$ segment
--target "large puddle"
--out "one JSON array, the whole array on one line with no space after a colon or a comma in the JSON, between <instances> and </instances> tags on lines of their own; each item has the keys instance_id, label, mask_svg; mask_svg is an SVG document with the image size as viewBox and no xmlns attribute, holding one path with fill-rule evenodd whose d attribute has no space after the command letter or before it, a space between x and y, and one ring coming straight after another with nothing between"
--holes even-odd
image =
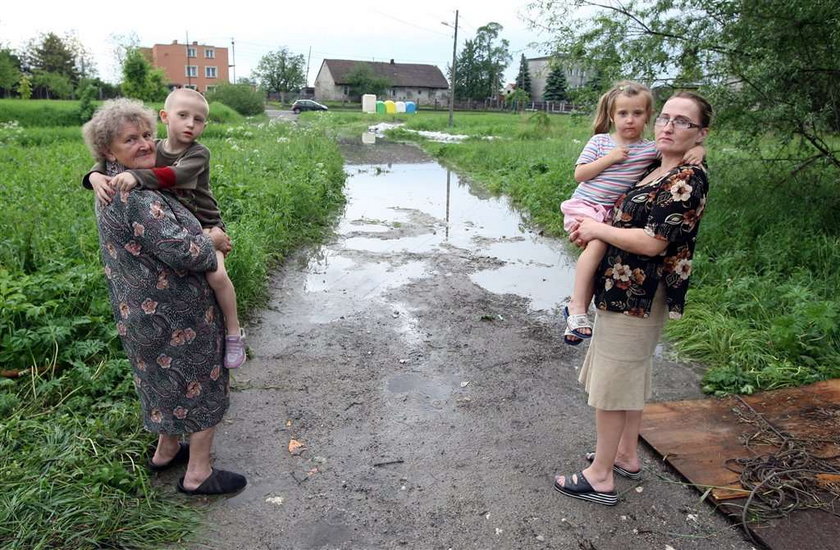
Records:
<instances>
[{"instance_id":1,"label":"large puddle","mask_svg":"<svg viewBox=\"0 0 840 550\"><path fill-rule=\"evenodd\" d=\"M555 311L571 292L573 277L573 261L560 241L541 237L524 226L520 214L510 207L507 199L489 196L461 181L458 176L435 162L387 164L346 164L348 205L338 227L338 239L310 261L305 286L307 292L340 294L360 300L376 298L385 291L423 277L446 277L452 274L435 272L427 258L436 254L464 254L491 259L484 263L488 267L469 274L472 281L491 292L513 294L526 298L532 310Z\"/></svg>"}]
</instances>

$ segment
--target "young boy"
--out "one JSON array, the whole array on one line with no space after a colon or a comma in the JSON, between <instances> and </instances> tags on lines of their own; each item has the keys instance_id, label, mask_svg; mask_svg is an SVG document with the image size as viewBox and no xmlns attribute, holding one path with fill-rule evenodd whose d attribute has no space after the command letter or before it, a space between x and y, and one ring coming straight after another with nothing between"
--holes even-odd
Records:
<instances>
[{"instance_id":1,"label":"young boy","mask_svg":"<svg viewBox=\"0 0 840 550\"><path fill-rule=\"evenodd\" d=\"M141 189L172 189L179 201L193 213L207 233L213 227L225 228L218 205L210 188L210 153L207 148L196 142L206 127L209 105L203 96L195 90L180 88L172 91L168 96L160 113L161 121L167 126L167 139L156 141L156 168L124 171L111 178L107 177L104 165L99 163L83 180L85 187L92 188L100 201L108 202L116 191L127 191L138 185ZM236 368L242 365L246 358L245 354L244 333L239 326L235 289L225 269L224 253L216 251L218 266L216 272L207 272L207 281L213 290L225 318L226 335L225 368Z\"/></svg>"}]
</instances>

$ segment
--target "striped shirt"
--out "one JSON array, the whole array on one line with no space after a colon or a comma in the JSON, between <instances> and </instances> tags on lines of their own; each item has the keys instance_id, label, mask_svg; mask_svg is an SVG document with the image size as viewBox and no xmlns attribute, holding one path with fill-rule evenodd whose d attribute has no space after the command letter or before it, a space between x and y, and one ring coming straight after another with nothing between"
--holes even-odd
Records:
<instances>
[{"instance_id":1,"label":"striped shirt","mask_svg":"<svg viewBox=\"0 0 840 550\"><path fill-rule=\"evenodd\" d=\"M581 199L606 206L613 206L618 198L639 181L645 171L652 162L659 157L653 141L643 140L629 145L629 155L627 159L613 164L605 169L594 178L580 183L573 194L573 198ZM609 134L597 134L592 136L576 161L576 165L588 164L604 156L617 146Z\"/></svg>"}]
</instances>

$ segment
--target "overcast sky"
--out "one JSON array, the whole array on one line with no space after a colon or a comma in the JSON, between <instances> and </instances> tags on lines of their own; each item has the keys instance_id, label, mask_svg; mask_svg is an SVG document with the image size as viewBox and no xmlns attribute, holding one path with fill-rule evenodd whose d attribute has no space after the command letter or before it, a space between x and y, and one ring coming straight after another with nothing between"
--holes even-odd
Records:
<instances>
[{"instance_id":1,"label":"overcast sky","mask_svg":"<svg viewBox=\"0 0 840 550\"><path fill-rule=\"evenodd\" d=\"M332 58L434 64L444 71L451 61L453 40L452 30L441 23L454 24L455 10L459 9L459 50L465 39L472 38L479 27L494 20L504 27L501 36L509 40L512 61L506 75L508 81L514 81L522 52L528 57L545 55L540 49L528 45L544 38L529 30L523 18L528 0L497 1L479 0L433 0L406 2L375 0L327 0L291 2L254 0L233 0L225 11L210 8L194 12L202 3L177 0L140 2L88 0L6 0L0 12L0 46L19 49L30 39L51 31L61 36L72 30L94 57L100 77L113 83L119 80L115 64L113 35L135 33L142 46L188 40L220 47L231 47L231 39L235 41L235 68L231 68L231 78L249 76L261 57L284 46L294 52L309 57L308 85L312 84L323 59ZM202 6L225 5L215 1Z\"/></svg>"}]
</instances>

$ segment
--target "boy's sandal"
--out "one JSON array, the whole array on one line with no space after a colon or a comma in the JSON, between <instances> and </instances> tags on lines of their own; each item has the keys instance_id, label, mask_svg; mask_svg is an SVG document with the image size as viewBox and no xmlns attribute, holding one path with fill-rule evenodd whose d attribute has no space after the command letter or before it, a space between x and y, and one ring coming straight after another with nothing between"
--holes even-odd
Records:
<instances>
[{"instance_id":1,"label":"boy's sandal","mask_svg":"<svg viewBox=\"0 0 840 550\"><path fill-rule=\"evenodd\" d=\"M642 479L642 470L632 471L626 469L620 466L614 464L612 470L617 474L628 479L632 480L637 481ZM585 459L590 463L594 461L595 456L595 452L589 452L585 454Z\"/></svg>"},{"instance_id":2,"label":"boy's sandal","mask_svg":"<svg viewBox=\"0 0 840 550\"><path fill-rule=\"evenodd\" d=\"M147 465L148 469L153 472L159 472L164 471L173 466L189 463L189 444L185 442L179 442L179 449L173 458L165 464L155 464L153 461L153 457L156 450L156 446L151 447L149 452L150 456Z\"/></svg>"},{"instance_id":3,"label":"boy's sandal","mask_svg":"<svg viewBox=\"0 0 840 550\"><path fill-rule=\"evenodd\" d=\"M615 506L618 502L618 496L615 491L601 492L595 490L581 472L564 477L565 482L562 486L556 478L554 484L555 490L567 496L608 506Z\"/></svg>"}]
</instances>

